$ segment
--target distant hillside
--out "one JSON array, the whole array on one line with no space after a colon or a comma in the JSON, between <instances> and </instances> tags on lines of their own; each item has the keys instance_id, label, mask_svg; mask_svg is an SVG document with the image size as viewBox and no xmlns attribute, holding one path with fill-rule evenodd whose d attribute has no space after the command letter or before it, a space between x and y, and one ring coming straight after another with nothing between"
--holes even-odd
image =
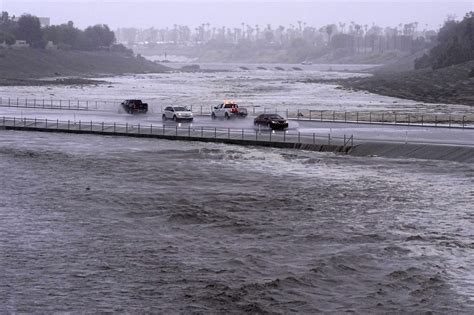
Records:
<instances>
[{"instance_id":1,"label":"distant hillside","mask_svg":"<svg viewBox=\"0 0 474 315\"><path fill-rule=\"evenodd\" d=\"M430 50L429 53L422 56L415 61L415 69L429 68L438 69L449 66L463 63L469 61L474 60L474 12L467 13L462 21L458 22L454 20L448 20L440 30L438 34L437 45Z\"/></svg>"},{"instance_id":2,"label":"distant hillside","mask_svg":"<svg viewBox=\"0 0 474 315\"><path fill-rule=\"evenodd\" d=\"M420 52L394 61L377 68L372 69L374 76L369 78L355 79L340 82L344 86L356 89L365 90L379 94L434 103L449 103L462 104L474 106L474 12L469 12L462 21L448 20L438 34L437 43L433 48L424 54ZM404 71L414 68L418 70Z\"/></svg>"},{"instance_id":3,"label":"distant hillside","mask_svg":"<svg viewBox=\"0 0 474 315\"><path fill-rule=\"evenodd\" d=\"M167 71L169 68L152 62L140 57L128 56L124 54L101 51L94 52L76 51L48 50L34 49L0 49L0 79L24 79L65 76L82 76L80 77L107 75L112 75L128 73L150 73Z\"/></svg>"},{"instance_id":4,"label":"distant hillside","mask_svg":"<svg viewBox=\"0 0 474 315\"><path fill-rule=\"evenodd\" d=\"M464 63L434 70L430 69L425 69L396 73L389 73L385 72L377 73L372 77L357 79L353 79L342 82L343 85L354 89L365 90L379 94L408 99L437 103L447 103L462 104L474 106L474 61L470 61Z\"/></svg>"},{"instance_id":5,"label":"distant hillside","mask_svg":"<svg viewBox=\"0 0 474 315\"><path fill-rule=\"evenodd\" d=\"M376 67L368 70L369 72L381 74L379 73L397 73L401 72L414 70L414 63L416 59L423 55L424 51L420 51L412 54L401 55L396 58L394 58L385 62L381 62L381 66Z\"/></svg>"}]
</instances>

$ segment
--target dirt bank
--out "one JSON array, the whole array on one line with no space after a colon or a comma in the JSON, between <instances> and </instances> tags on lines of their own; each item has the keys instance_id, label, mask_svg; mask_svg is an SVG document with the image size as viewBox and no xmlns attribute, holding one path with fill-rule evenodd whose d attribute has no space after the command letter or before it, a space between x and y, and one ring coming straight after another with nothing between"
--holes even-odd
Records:
<instances>
[{"instance_id":1,"label":"dirt bank","mask_svg":"<svg viewBox=\"0 0 474 315\"><path fill-rule=\"evenodd\" d=\"M474 61L470 61L465 63L435 70L427 69L397 72L385 69L383 70L375 68L371 70L374 76L361 78L339 79L309 79L302 82L309 83L328 83L341 85L343 88L355 90L363 90L378 94L406 99L432 103L437 103L458 104L474 106L474 78L472 74L474 67Z\"/></svg>"},{"instance_id":2,"label":"dirt bank","mask_svg":"<svg viewBox=\"0 0 474 315\"><path fill-rule=\"evenodd\" d=\"M140 57L129 56L122 54L102 51L96 52L49 50L23 49L19 50L5 49L0 49L0 84L5 85L12 85L16 80L17 85L34 85L41 84L34 79L49 77L47 78L70 77L87 77L107 75L115 75L127 73L155 73L167 71L169 68L152 62ZM87 82L85 79L80 82L70 82L66 80L61 80L57 81L54 79L50 84L85 84L90 83L94 84L97 82Z\"/></svg>"},{"instance_id":3,"label":"dirt bank","mask_svg":"<svg viewBox=\"0 0 474 315\"><path fill-rule=\"evenodd\" d=\"M474 61L473 61L436 70L427 69L402 72L375 72L373 77L345 80L340 82L344 87L359 90L366 90L378 94L426 102L437 103L444 103L461 104L474 106L474 77L469 75L474 67Z\"/></svg>"}]
</instances>

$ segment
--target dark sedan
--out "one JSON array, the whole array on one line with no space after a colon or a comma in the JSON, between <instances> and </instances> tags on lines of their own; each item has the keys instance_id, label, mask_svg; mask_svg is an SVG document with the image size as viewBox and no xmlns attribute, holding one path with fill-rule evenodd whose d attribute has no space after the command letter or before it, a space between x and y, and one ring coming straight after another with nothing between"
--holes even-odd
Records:
<instances>
[{"instance_id":1,"label":"dark sedan","mask_svg":"<svg viewBox=\"0 0 474 315\"><path fill-rule=\"evenodd\" d=\"M255 118L254 121L254 125L258 125L267 126L272 129L278 129L280 130L288 128L288 122L284 118L279 115L275 114L261 114Z\"/></svg>"},{"instance_id":2,"label":"dark sedan","mask_svg":"<svg viewBox=\"0 0 474 315\"><path fill-rule=\"evenodd\" d=\"M144 103L140 100L135 100L137 99L133 100L126 100L121 103L122 106L125 111L130 114L143 113L147 113L148 109L148 103Z\"/></svg>"}]
</instances>

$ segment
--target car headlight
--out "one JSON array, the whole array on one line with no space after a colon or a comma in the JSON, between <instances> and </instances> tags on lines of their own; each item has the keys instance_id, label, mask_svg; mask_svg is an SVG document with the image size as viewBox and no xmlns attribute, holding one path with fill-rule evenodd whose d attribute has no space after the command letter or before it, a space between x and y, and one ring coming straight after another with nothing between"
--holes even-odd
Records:
<instances>
[{"instance_id":1,"label":"car headlight","mask_svg":"<svg viewBox=\"0 0 474 315\"><path fill-rule=\"evenodd\" d=\"M178 116L181 116L181 113L177 113Z\"/></svg>"}]
</instances>

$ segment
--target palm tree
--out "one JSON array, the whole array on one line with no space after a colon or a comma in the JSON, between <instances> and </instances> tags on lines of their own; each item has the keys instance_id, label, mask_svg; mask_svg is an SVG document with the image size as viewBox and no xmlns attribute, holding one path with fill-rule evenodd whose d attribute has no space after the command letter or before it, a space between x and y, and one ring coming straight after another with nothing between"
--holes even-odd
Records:
<instances>
[{"instance_id":1,"label":"palm tree","mask_svg":"<svg viewBox=\"0 0 474 315\"><path fill-rule=\"evenodd\" d=\"M325 27L325 30L328 36L328 46L329 44L331 39L331 35L334 33L335 29L336 28L334 24L330 24Z\"/></svg>"},{"instance_id":2,"label":"palm tree","mask_svg":"<svg viewBox=\"0 0 474 315\"><path fill-rule=\"evenodd\" d=\"M285 27L281 25L278 27L278 31L280 40L280 45L283 45L284 39L283 41L284 37L284 33Z\"/></svg>"},{"instance_id":3,"label":"palm tree","mask_svg":"<svg viewBox=\"0 0 474 315\"><path fill-rule=\"evenodd\" d=\"M359 38L360 34L360 29L361 31L362 26L358 24L355 24L354 26L356 34L355 37L356 35L356 52L359 52L360 50L360 42Z\"/></svg>"},{"instance_id":4,"label":"palm tree","mask_svg":"<svg viewBox=\"0 0 474 315\"><path fill-rule=\"evenodd\" d=\"M364 26L365 33L364 31L364 53L366 52L367 48L366 37L367 39L367 32L368 26L366 23Z\"/></svg>"},{"instance_id":5,"label":"palm tree","mask_svg":"<svg viewBox=\"0 0 474 315\"><path fill-rule=\"evenodd\" d=\"M344 33L344 30L346 23L343 23L339 22L339 25L342 33Z\"/></svg>"}]
</instances>

